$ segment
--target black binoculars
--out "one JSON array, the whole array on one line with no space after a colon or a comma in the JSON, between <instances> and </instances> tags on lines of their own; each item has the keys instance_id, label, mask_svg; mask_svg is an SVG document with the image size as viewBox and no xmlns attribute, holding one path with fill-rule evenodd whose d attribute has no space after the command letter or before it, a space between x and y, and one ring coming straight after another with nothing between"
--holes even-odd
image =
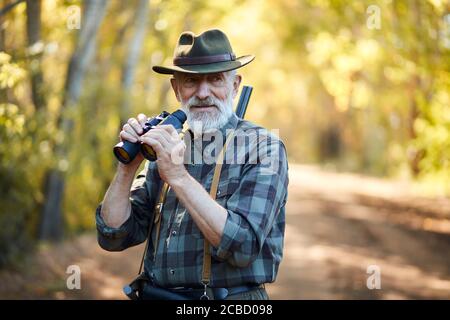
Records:
<instances>
[{"instance_id":1,"label":"black binoculars","mask_svg":"<svg viewBox=\"0 0 450 320\"><path fill-rule=\"evenodd\" d=\"M120 141L113 149L114 154L119 161L125 164L129 163L135 158L140 150L145 159L151 161L155 161L157 158L156 153L151 146L139 142L133 143L129 141ZM170 124L177 130L182 128L184 123L186 120L186 114L180 109L171 114L165 111L154 117L148 119L145 123L143 129L143 134L155 127L162 124L166 125Z\"/></svg>"}]
</instances>

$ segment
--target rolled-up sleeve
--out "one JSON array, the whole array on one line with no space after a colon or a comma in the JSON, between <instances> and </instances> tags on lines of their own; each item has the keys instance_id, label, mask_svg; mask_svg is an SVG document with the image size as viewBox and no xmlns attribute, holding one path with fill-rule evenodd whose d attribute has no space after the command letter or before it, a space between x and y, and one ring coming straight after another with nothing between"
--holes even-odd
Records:
<instances>
[{"instance_id":1,"label":"rolled-up sleeve","mask_svg":"<svg viewBox=\"0 0 450 320\"><path fill-rule=\"evenodd\" d=\"M221 240L218 246L212 249L213 257L222 261L226 261L235 267L248 267L260 254L265 241L273 226L281 208L285 205L287 198L288 174L288 167L286 151L284 145L277 137L270 136L266 140L258 144L258 161L252 164L248 162L244 167L239 185L226 203L226 207L228 215ZM276 249L282 250L283 244L281 240Z\"/></svg>"},{"instance_id":2,"label":"rolled-up sleeve","mask_svg":"<svg viewBox=\"0 0 450 320\"><path fill-rule=\"evenodd\" d=\"M106 225L101 215L101 204L97 207L95 216L99 246L108 251L120 251L139 244L146 240L148 233L149 223L153 217L153 209L155 204L158 191L161 184L155 163L151 162L147 162L145 168L137 176L133 182L130 192L131 213L128 219L118 228L113 228Z\"/></svg>"}]
</instances>

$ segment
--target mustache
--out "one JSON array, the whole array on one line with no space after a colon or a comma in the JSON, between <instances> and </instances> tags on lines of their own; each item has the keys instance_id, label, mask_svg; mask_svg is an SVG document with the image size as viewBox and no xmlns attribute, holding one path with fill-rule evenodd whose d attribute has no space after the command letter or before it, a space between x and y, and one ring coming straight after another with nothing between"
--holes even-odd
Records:
<instances>
[{"instance_id":1,"label":"mustache","mask_svg":"<svg viewBox=\"0 0 450 320\"><path fill-rule=\"evenodd\" d=\"M220 111L222 108L222 102L215 98L210 96L204 99L200 99L194 96L190 98L188 102L187 101L186 106L189 110L192 107L196 107L213 106L217 107Z\"/></svg>"}]
</instances>

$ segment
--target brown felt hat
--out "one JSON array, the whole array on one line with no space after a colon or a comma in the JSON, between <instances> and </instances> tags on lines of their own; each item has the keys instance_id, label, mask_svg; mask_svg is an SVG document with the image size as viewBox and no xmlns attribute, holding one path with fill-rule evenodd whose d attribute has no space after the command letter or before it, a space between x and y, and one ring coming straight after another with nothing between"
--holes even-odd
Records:
<instances>
[{"instance_id":1,"label":"brown felt hat","mask_svg":"<svg viewBox=\"0 0 450 320\"><path fill-rule=\"evenodd\" d=\"M249 63L254 59L254 55L247 55L236 58L229 41L226 35L221 30L213 29L204 32L197 36L193 32L187 31L181 34L174 52L173 65L169 66L153 66L152 68L155 72L163 74L172 74L175 72L179 72L200 74L222 72L228 71L239 68Z\"/></svg>"}]
</instances>

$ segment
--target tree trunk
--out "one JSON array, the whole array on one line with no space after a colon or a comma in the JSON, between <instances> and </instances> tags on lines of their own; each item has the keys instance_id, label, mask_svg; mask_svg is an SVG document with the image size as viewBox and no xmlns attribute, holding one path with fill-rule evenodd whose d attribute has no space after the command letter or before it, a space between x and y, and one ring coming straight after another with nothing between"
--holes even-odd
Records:
<instances>
[{"instance_id":1,"label":"tree trunk","mask_svg":"<svg viewBox=\"0 0 450 320\"><path fill-rule=\"evenodd\" d=\"M45 200L41 223L40 234L40 239L47 240L59 240L63 235L63 227L64 229L62 209L63 195L65 182L64 178L65 165L68 154L69 139L73 124L72 118L70 118L79 99L81 92L83 80L88 66L91 62L95 52L96 37L101 22L105 13L107 2L106 0L86 0L83 14L83 18L76 48L70 60L66 81L65 90L61 114L58 121L59 129L64 137L63 141L58 141L55 147L55 156L57 165L47 173L45 184Z\"/></svg>"},{"instance_id":2,"label":"tree trunk","mask_svg":"<svg viewBox=\"0 0 450 320\"><path fill-rule=\"evenodd\" d=\"M418 94L423 93L423 84L422 77L417 71L412 77L410 85L409 97L410 103L408 122L408 129L409 139L413 141L418 137L414 126L415 122L421 115L418 105ZM411 60L420 65L419 55L420 57L420 47L427 45L422 43L428 38L422 34L422 29L421 8L420 1L416 0L413 5L414 7L413 19L414 23L414 32L417 42L412 49L411 54ZM412 148L409 156L410 168L413 175L416 176L420 173L420 162L423 158L424 154L423 148Z\"/></svg>"},{"instance_id":3,"label":"tree trunk","mask_svg":"<svg viewBox=\"0 0 450 320\"><path fill-rule=\"evenodd\" d=\"M44 44L41 43L41 0L26 0L27 25L28 47L30 51L30 56L29 65L31 82L32 100L35 106L36 110L42 109L46 104L43 88L43 75L41 66L42 48L37 47Z\"/></svg>"},{"instance_id":4,"label":"tree trunk","mask_svg":"<svg viewBox=\"0 0 450 320\"><path fill-rule=\"evenodd\" d=\"M134 81L136 65L137 65L144 41L147 28L148 18L148 14L149 0L140 0L135 12L135 30L129 45L129 49L125 57L125 62L122 69L122 74L121 81L123 90L123 94L120 112L120 123L123 124L130 115L131 95L131 89Z\"/></svg>"},{"instance_id":5,"label":"tree trunk","mask_svg":"<svg viewBox=\"0 0 450 320\"><path fill-rule=\"evenodd\" d=\"M5 27L6 29L4 22L4 17L0 15L0 51L6 51L5 46L5 38L6 34ZM3 1L2 3L3 7L6 3L6 1Z\"/></svg>"}]
</instances>

